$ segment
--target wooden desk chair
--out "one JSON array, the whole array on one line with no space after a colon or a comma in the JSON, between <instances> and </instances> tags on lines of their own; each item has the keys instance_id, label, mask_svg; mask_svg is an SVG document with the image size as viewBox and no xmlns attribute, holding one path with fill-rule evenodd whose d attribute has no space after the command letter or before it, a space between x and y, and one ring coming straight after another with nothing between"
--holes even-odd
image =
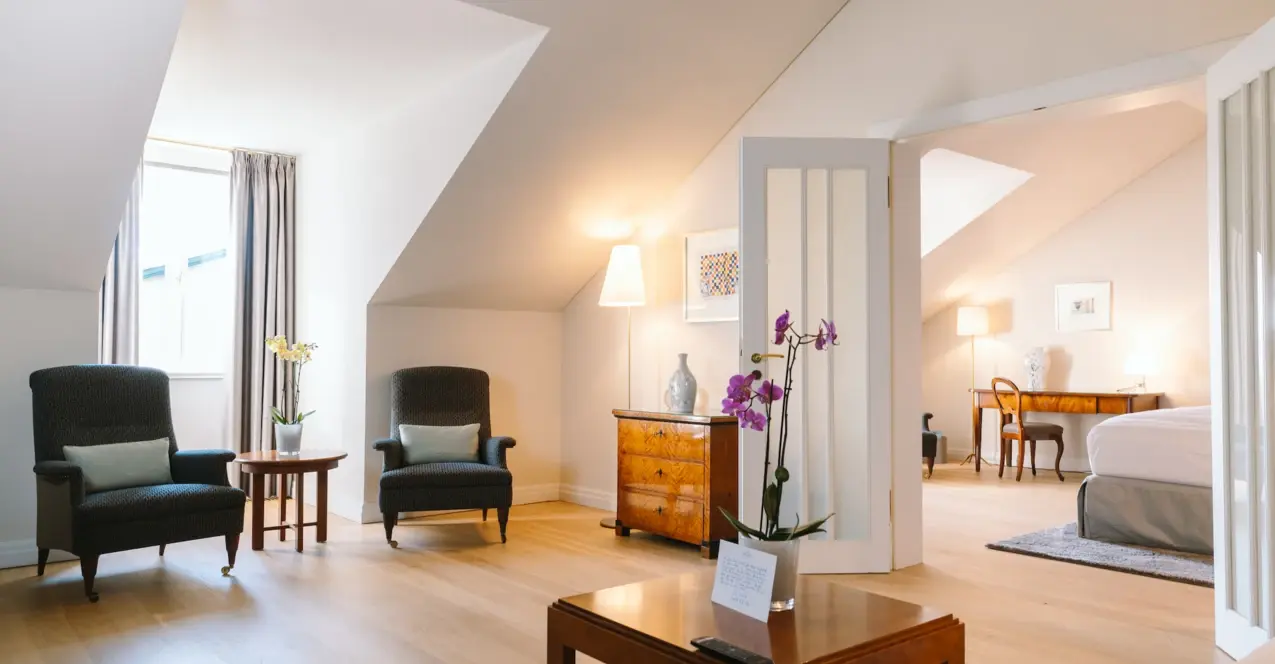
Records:
<instances>
[{"instance_id":1,"label":"wooden desk chair","mask_svg":"<svg viewBox=\"0 0 1275 664\"><path fill-rule=\"evenodd\" d=\"M1026 464L1025 455L1030 444L1032 475L1036 476L1036 440L1041 439L1054 440L1058 449L1055 464L1055 470L1060 481L1065 481L1060 468L1064 447L1063 438L1063 429L1061 425L1037 422L1026 422L1023 416L1021 391L1013 382L1005 378L997 377L992 379L992 389L1001 412L1000 457L998 478L1003 476L1007 452L1012 454L1012 441L1017 440L1019 444L1018 469L1015 481L1021 481L1023 469ZM1001 384L1007 386L1013 395L1012 401L997 388Z\"/></svg>"}]
</instances>

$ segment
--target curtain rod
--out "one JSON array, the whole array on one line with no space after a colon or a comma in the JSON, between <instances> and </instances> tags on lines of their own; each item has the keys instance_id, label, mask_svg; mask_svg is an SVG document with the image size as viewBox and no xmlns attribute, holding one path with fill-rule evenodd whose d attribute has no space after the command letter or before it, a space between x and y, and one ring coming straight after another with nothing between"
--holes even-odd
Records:
<instances>
[{"instance_id":1,"label":"curtain rod","mask_svg":"<svg viewBox=\"0 0 1275 664\"><path fill-rule=\"evenodd\" d=\"M212 145L164 138L148 136L146 140L180 145L199 148L217 150L221 151L232 152L235 148Z\"/></svg>"}]
</instances>

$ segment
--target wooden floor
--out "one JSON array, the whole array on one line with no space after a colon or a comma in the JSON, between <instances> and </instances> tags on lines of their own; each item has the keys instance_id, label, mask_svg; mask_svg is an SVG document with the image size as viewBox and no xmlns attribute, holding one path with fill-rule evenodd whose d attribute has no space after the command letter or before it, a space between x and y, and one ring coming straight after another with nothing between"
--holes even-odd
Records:
<instances>
[{"instance_id":1,"label":"wooden floor","mask_svg":"<svg viewBox=\"0 0 1275 664\"><path fill-rule=\"evenodd\" d=\"M29 663L341 662L488 663L544 662L545 609L556 597L706 567L696 548L638 534L623 540L596 526L602 512L562 503L514 507L507 545L501 545L495 520L481 525L475 512L402 523L396 533L401 549L387 547L380 524L361 526L334 518L328 544L307 546L303 555L269 535L265 552L250 551L245 538L232 579L219 576L224 554L221 540L176 544L160 559L155 549L103 556L98 577L99 604L84 601L77 563L52 564L46 577L37 581L33 568L0 571L0 662ZM1073 520L1079 475L1061 483L1046 473L1019 483L955 466L940 466L925 484L925 565L888 575L837 577L839 581L885 595L950 610L967 624L967 659L973 663L1198 663L1214 661L1211 590L988 550L987 542Z\"/></svg>"}]
</instances>

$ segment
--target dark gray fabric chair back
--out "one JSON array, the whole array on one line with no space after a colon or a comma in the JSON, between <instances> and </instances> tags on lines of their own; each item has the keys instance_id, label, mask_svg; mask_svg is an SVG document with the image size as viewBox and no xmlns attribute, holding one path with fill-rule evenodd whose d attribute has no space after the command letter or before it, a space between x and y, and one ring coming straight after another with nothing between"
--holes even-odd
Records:
<instances>
[{"instance_id":1,"label":"dark gray fabric chair back","mask_svg":"<svg viewBox=\"0 0 1275 664\"><path fill-rule=\"evenodd\" d=\"M480 423L479 440L484 441L491 437L489 377L485 371L468 368L439 366L402 369L393 374L391 382L391 438L400 439L399 424L438 426L455 426Z\"/></svg>"},{"instance_id":2,"label":"dark gray fabric chair back","mask_svg":"<svg viewBox=\"0 0 1275 664\"><path fill-rule=\"evenodd\" d=\"M169 381L168 375L159 369L119 365L80 365L51 368L33 372L29 379L32 396L34 444L36 461L64 461L63 446L82 446L152 440L167 437L170 442L170 454L176 453L177 447L171 419Z\"/></svg>"}]
</instances>

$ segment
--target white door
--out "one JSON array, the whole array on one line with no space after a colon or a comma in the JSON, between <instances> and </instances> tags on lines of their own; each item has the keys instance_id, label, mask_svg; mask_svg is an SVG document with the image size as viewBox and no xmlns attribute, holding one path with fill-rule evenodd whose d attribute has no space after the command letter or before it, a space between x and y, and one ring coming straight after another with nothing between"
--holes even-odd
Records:
<instances>
[{"instance_id":1,"label":"white door","mask_svg":"<svg viewBox=\"0 0 1275 664\"><path fill-rule=\"evenodd\" d=\"M1275 351L1271 299L1275 284L1270 257L1275 248L1272 221L1272 125L1275 102L1275 24L1269 23L1245 40L1209 69L1207 77L1208 114L1211 313L1211 388L1213 408L1213 474L1216 644L1235 659L1243 657L1272 637L1272 590L1275 586L1268 479L1272 474L1271 433L1272 400L1271 377Z\"/></svg>"},{"instance_id":2,"label":"white door","mask_svg":"<svg viewBox=\"0 0 1275 664\"><path fill-rule=\"evenodd\" d=\"M778 521L784 527L835 513L822 532L805 541L800 555L802 573L889 572L892 566L891 487L893 437L890 176L891 142L872 139L744 138L741 150L741 375L759 368L767 377L782 381L788 357L756 357L788 353L785 347L774 343L775 319L787 309L795 331L815 334L823 318L836 322L839 345L823 352L803 346L794 367L793 390L785 396L789 425L785 464L790 479L784 486ZM764 464L765 434L741 430L740 450L741 520L755 528L760 518L763 481L772 482L777 465L779 416L776 408L770 440L770 465ZM912 470L919 479L919 458L912 458ZM919 272L919 243L915 252Z\"/></svg>"}]
</instances>

